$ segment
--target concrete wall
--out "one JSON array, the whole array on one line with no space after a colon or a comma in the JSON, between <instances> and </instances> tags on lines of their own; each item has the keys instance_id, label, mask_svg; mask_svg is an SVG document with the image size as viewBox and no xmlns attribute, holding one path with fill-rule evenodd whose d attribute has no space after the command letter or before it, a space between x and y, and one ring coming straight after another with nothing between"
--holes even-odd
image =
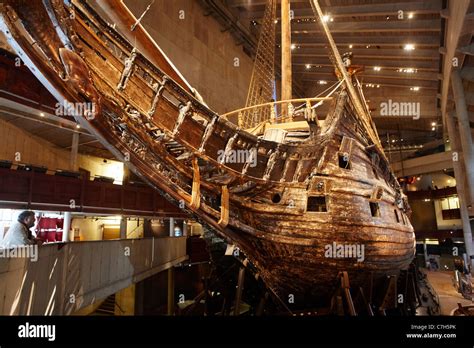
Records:
<instances>
[{"instance_id":1,"label":"concrete wall","mask_svg":"<svg viewBox=\"0 0 474 348\"><path fill-rule=\"evenodd\" d=\"M101 176L111 177L115 179L114 184L122 184L123 180L124 172L124 164L121 162L108 159L104 161L104 159L92 156L84 155L78 155L78 167L88 170L91 174L91 178L96 175Z\"/></svg>"},{"instance_id":2,"label":"concrete wall","mask_svg":"<svg viewBox=\"0 0 474 348\"><path fill-rule=\"evenodd\" d=\"M120 217L109 217L101 219L102 218L97 219L89 217L86 218L82 217L73 217L71 225L70 240L74 240L75 229L78 229L78 233L81 241L86 241L103 240L103 232L102 228L105 224L106 226L119 228L120 222ZM143 219L139 219L139 224L137 227L137 221L135 219L127 221L127 238L143 238ZM116 237L119 238L119 232Z\"/></svg>"},{"instance_id":3,"label":"concrete wall","mask_svg":"<svg viewBox=\"0 0 474 348\"><path fill-rule=\"evenodd\" d=\"M216 112L223 113L244 107L253 66L253 60L243 52L242 46L237 46L236 42L229 32L221 32L222 28L212 16L204 16L204 11L198 1L182 0L156 0L141 22L149 33L191 85L198 90L207 104ZM136 17L140 17L150 2L144 1L126 0L125 3ZM239 58L239 67L234 66L234 58ZM180 19L180 14L184 14L184 19Z\"/></svg>"},{"instance_id":4,"label":"concrete wall","mask_svg":"<svg viewBox=\"0 0 474 348\"><path fill-rule=\"evenodd\" d=\"M444 220L442 216L442 206L443 202L440 200L435 200L434 204L435 208L436 218L437 222L437 226L439 230L451 230L462 229L462 220L458 219ZM457 206L451 203L451 209L459 208L458 204ZM445 197L445 201L449 200ZM453 200L451 197L450 201L452 202Z\"/></svg>"},{"instance_id":5,"label":"concrete wall","mask_svg":"<svg viewBox=\"0 0 474 348\"><path fill-rule=\"evenodd\" d=\"M417 231L436 231L437 229L436 217L434 205L433 201L414 200L410 202L410 206L412 210L412 214L410 219L413 226L416 234Z\"/></svg>"},{"instance_id":6,"label":"concrete wall","mask_svg":"<svg viewBox=\"0 0 474 348\"><path fill-rule=\"evenodd\" d=\"M446 174L442 172L437 172L435 173L423 174L418 176L419 180L416 180L415 183L408 185L408 191L426 190L430 188L434 190L436 185L440 189L448 187L456 187L456 179L453 177Z\"/></svg>"},{"instance_id":7,"label":"concrete wall","mask_svg":"<svg viewBox=\"0 0 474 348\"><path fill-rule=\"evenodd\" d=\"M70 240L72 241L75 239L74 234L79 234L79 241L87 241L102 240L102 230L101 226L104 222L90 218L85 218L73 217L71 225L71 231ZM77 230L77 232L74 231Z\"/></svg>"},{"instance_id":8,"label":"concrete wall","mask_svg":"<svg viewBox=\"0 0 474 348\"><path fill-rule=\"evenodd\" d=\"M52 170L59 169L72 170L70 163L70 151L64 150L41 138L33 136L29 133L7 122L0 120L0 160L4 160L47 167ZM109 160L104 164L104 159L96 157L84 155L78 155L78 166L91 172L91 176L97 175L114 177L117 184L121 184L123 177L123 163L117 161ZM21 156L16 158L17 153Z\"/></svg>"},{"instance_id":9,"label":"concrete wall","mask_svg":"<svg viewBox=\"0 0 474 348\"><path fill-rule=\"evenodd\" d=\"M38 248L37 261L31 258L0 258L0 315L68 315L133 284L181 262L186 259L186 238L148 238L146 239L67 243L46 245Z\"/></svg>"},{"instance_id":10,"label":"concrete wall","mask_svg":"<svg viewBox=\"0 0 474 348\"><path fill-rule=\"evenodd\" d=\"M70 157L67 151L62 150L45 140L34 136L7 122L0 120L0 159L42 166L53 169L70 169ZM20 153L20 158L18 161L15 154Z\"/></svg>"}]
</instances>

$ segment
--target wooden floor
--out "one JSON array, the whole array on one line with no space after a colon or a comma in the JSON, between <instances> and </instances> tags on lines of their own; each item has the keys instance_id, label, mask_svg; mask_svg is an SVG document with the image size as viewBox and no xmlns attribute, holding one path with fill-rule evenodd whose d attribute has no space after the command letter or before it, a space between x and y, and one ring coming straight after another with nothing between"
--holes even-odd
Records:
<instances>
[{"instance_id":1,"label":"wooden floor","mask_svg":"<svg viewBox=\"0 0 474 348\"><path fill-rule=\"evenodd\" d=\"M440 305L441 315L452 315L453 310L457 308L459 302L463 305L473 305L472 301L470 301L462 297L462 295L455 290L452 279L455 274L451 271L425 271L426 275L427 273L428 280L435 290L439 297Z\"/></svg>"}]
</instances>

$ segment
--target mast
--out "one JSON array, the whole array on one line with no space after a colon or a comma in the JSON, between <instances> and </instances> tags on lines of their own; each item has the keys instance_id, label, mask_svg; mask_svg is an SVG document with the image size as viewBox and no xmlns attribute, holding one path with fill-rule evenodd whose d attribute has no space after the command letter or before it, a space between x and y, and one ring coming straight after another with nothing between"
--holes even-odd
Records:
<instances>
[{"instance_id":1,"label":"mast","mask_svg":"<svg viewBox=\"0 0 474 348\"><path fill-rule=\"evenodd\" d=\"M316 17L318 17L329 44L330 49L334 58L336 67L345 82L346 87L348 91L350 99L352 100L355 110L359 118L364 124L369 136L381 154L388 163L388 159L386 157L381 143L369 114L365 110L360 99L360 97L353 85L351 78L348 73L340 55L331 33L326 23L323 19L323 13L319 4L319 0L310 0L311 5Z\"/></svg>"},{"instance_id":2,"label":"mast","mask_svg":"<svg viewBox=\"0 0 474 348\"><path fill-rule=\"evenodd\" d=\"M275 56L275 30L276 26L275 22L276 16L277 0L267 0L267 2L260 32L257 50L247 97L246 107L253 106L270 102L273 97L275 73L274 74ZM257 110L247 110L242 112L239 116L239 127L246 129L256 126L262 122L270 120L272 116L271 108Z\"/></svg>"},{"instance_id":3,"label":"mast","mask_svg":"<svg viewBox=\"0 0 474 348\"><path fill-rule=\"evenodd\" d=\"M290 6L290 0L281 0L281 48L282 62L281 67L282 71L281 92L281 100L288 100L292 99L292 74L291 51L291 29ZM282 115L286 116L288 112L287 106L285 103L282 107Z\"/></svg>"}]
</instances>

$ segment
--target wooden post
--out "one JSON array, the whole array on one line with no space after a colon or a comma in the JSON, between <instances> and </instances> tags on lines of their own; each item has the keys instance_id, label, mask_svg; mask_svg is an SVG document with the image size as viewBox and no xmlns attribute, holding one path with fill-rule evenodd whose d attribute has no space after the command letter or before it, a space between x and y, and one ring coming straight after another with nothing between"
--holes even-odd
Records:
<instances>
[{"instance_id":1,"label":"wooden post","mask_svg":"<svg viewBox=\"0 0 474 348\"><path fill-rule=\"evenodd\" d=\"M226 184L222 187L221 202L221 214L220 219L217 223L223 228L227 226L229 221L229 192Z\"/></svg>"},{"instance_id":2,"label":"wooden post","mask_svg":"<svg viewBox=\"0 0 474 348\"><path fill-rule=\"evenodd\" d=\"M240 267L238 277L238 283L236 291L236 297L234 307L234 316L238 316L240 313L240 308L242 293L244 284L245 274L245 265Z\"/></svg>"},{"instance_id":3,"label":"wooden post","mask_svg":"<svg viewBox=\"0 0 474 348\"><path fill-rule=\"evenodd\" d=\"M79 137L79 133L75 132L73 133L70 160L70 166L72 171L77 171L78 169L78 157Z\"/></svg>"},{"instance_id":4,"label":"wooden post","mask_svg":"<svg viewBox=\"0 0 474 348\"><path fill-rule=\"evenodd\" d=\"M123 216L122 215L120 222L120 239L127 239L127 218Z\"/></svg>"},{"instance_id":5,"label":"wooden post","mask_svg":"<svg viewBox=\"0 0 474 348\"><path fill-rule=\"evenodd\" d=\"M167 301L167 313L169 316L173 316L175 311L175 298L174 294L175 282L175 277L174 268L173 266L168 269L168 294Z\"/></svg>"},{"instance_id":6,"label":"wooden post","mask_svg":"<svg viewBox=\"0 0 474 348\"><path fill-rule=\"evenodd\" d=\"M269 296L269 292L267 291L265 291L265 292L261 298L257 308L256 311L256 316L262 316L264 312L265 306L268 300Z\"/></svg>"},{"instance_id":7,"label":"wooden post","mask_svg":"<svg viewBox=\"0 0 474 348\"><path fill-rule=\"evenodd\" d=\"M290 0L282 0L281 3L281 51L282 61L281 65L282 73L281 96L281 100L288 100L292 99L292 73L291 50L291 33L290 4ZM287 108L287 104L282 104L282 115L285 116L288 114Z\"/></svg>"},{"instance_id":8,"label":"wooden post","mask_svg":"<svg viewBox=\"0 0 474 348\"><path fill-rule=\"evenodd\" d=\"M169 235L170 237L174 237L175 235L174 230L175 224L175 220L174 218L170 218L169 221Z\"/></svg>"},{"instance_id":9,"label":"wooden post","mask_svg":"<svg viewBox=\"0 0 474 348\"><path fill-rule=\"evenodd\" d=\"M198 162L198 158L194 156L193 161L193 178L192 189L191 200L190 204L193 209L199 209L201 196L200 195L200 172Z\"/></svg>"}]
</instances>

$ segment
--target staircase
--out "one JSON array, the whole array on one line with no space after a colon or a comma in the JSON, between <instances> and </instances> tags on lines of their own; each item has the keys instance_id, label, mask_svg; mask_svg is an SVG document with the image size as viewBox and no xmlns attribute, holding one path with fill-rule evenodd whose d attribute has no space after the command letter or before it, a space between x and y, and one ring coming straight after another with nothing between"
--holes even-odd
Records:
<instances>
[{"instance_id":1,"label":"staircase","mask_svg":"<svg viewBox=\"0 0 474 348\"><path fill-rule=\"evenodd\" d=\"M89 315L96 316L114 316L115 314L115 294L112 294L104 300L104 302L92 313Z\"/></svg>"}]
</instances>

